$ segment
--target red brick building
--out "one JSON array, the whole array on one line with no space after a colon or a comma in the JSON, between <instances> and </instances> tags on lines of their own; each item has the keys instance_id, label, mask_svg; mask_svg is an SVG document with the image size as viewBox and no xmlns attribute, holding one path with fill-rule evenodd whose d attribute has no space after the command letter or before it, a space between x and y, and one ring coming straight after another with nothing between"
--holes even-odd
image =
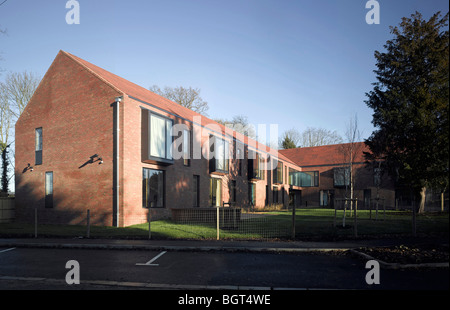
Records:
<instances>
[{"instance_id":1,"label":"red brick building","mask_svg":"<svg viewBox=\"0 0 450 310\"><path fill-rule=\"evenodd\" d=\"M126 226L146 222L150 211L153 218L171 217L173 208L203 208L225 205L262 208L268 205L322 206L331 207L333 198L344 197L347 182L345 168L349 162L340 151L345 145L338 145L277 151L158 95L64 51L60 51L45 75L32 98L16 123L15 140L16 220L23 222L33 222L36 209L40 223L67 224L85 224L86 214L90 209L92 225ZM375 196L374 169L365 167L361 149L352 160L355 173L355 196L365 201ZM393 192L388 184L381 194L393 205Z\"/></svg>"},{"instance_id":2,"label":"red brick building","mask_svg":"<svg viewBox=\"0 0 450 310\"><path fill-rule=\"evenodd\" d=\"M380 168L377 163L368 164L364 157L364 152L369 152L369 148L363 142L349 143L282 150L278 152L285 156L301 167L301 175L310 177L300 179L301 193L301 206L312 206L333 207L334 198L350 198L350 182L353 181L354 189L353 197L358 199L358 208L368 208L370 201L374 202L375 198L383 199L386 207L391 208L395 207L395 186L392 180L385 174L379 174Z\"/></svg>"},{"instance_id":3,"label":"red brick building","mask_svg":"<svg viewBox=\"0 0 450 310\"><path fill-rule=\"evenodd\" d=\"M300 170L299 166L282 154L194 112L64 51L60 51L43 78L34 95L16 123L15 134L16 217L18 221L33 221L36 208L40 223L85 224L87 210L91 210L91 223L98 225L126 226L146 222L149 209L154 217L170 217L172 208L184 208L220 206L227 202L232 205L262 207L272 203L289 205L289 194L301 188L288 185L290 169ZM274 164L275 169L268 167L268 163Z\"/></svg>"}]
</instances>

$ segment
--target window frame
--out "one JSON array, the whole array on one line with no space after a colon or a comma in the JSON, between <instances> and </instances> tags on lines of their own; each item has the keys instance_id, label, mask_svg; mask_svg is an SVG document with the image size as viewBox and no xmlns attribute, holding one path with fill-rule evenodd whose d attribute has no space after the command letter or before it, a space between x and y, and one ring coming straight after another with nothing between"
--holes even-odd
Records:
<instances>
[{"instance_id":1,"label":"window frame","mask_svg":"<svg viewBox=\"0 0 450 310\"><path fill-rule=\"evenodd\" d=\"M166 204L165 194L166 188L166 181L165 170L154 169L150 168L143 167L142 180L142 207L146 209L163 208L165 208ZM145 181L151 179L151 175L150 177L146 177L146 172L148 171L152 171L161 172L162 174L162 192L157 194L160 194L162 199L162 205L158 205L152 206L152 201L148 198L147 197L147 193L150 193L151 188L150 187L149 181Z\"/></svg>"},{"instance_id":2,"label":"window frame","mask_svg":"<svg viewBox=\"0 0 450 310\"><path fill-rule=\"evenodd\" d=\"M210 135L210 173L228 174L230 165L229 162L230 161L229 154L230 142L225 139L226 138L216 136L214 135ZM218 163L222 158L218 158L218 149L220 143L220 147L223 141L223 154L220 154L223 156L223 165L224 169L220 169Z\"/></svg>"},{"instance_id":3,"label":"window frame","mask_svg":"<svg viewBox=\"0 0 450 310\"><path fill-rule=\"evenodd\" d=\"M53 208L53 204L54 198L53 200L54 194L54 178L53 171L48 171L46 172L45 173L45 188L44 193L45 199L45 208ZM49 182L51 184L51 188L49 190L48 186ZM48 179L49 175L51 179L48 182Z\"/></svg>"},{"instance_id":4,"label":"window frame","mask_svg":"<svg viewBox=\"0 0 450 310\"><path fill-rule=\"evenodd\" d=\"M272 178L273 184L283 184L283 162L282 162L279 160L278 159L277 166L277 167L272 170L273 177Z\"/></svg>"},{"instance_id":5,"label":"window frame","mask_svg":"<svg viewBox=\"0 0 450 310\"><path fill-rule=\"evenodd\" d=\"M186 166L190 166L191 150L191 131L188 129L183 129L183 134L182 132L183 137L182 148L183 153L182 155L183 161L183 165Z\"/></svg>"},{"instance_id":6,"label":"window frame","mask_svg":"<svg viewBox=\"0 0 450 310\"><path fill-rule=\"evenodd\" d=\"M193 175L193 207L199 207L200 205L200 176L198 175Z\"/></svg>"},{"instance_id":7,"label":"window frame","mask_svg":"<svg viewBox=\"0 0 450 310\"><path fill-rule=\"evenodd\" d=\"M333 186L338 188L342 188L348 186L350 186L350 167L346 166L347 167L337 167L333 168ZM343 184L337 183L336 181L337 177L336 179L337 173L342 174L343 180Z\"/></svg>"},{"instance_id":8,"label":"window frame","mask_svg":"<svg viewBox=\"0 0 450 310\"><path fill-rule=\"evenodd\" d=\"M173 135L173 130L174 120L169 117L159 114L149 110L148 113L148 160L152 160L158 162L173 164L174 163L173 156L173 150L172 150L174 138ZM152 116L164 120L164 125L164 157L160 157L152 154ZM170 128L168 128L168 123L169 125Z\"/></svg>"},{"instance_id":9,"label":"window frame","mask_svg":"<svg viewBox=\"0 0 450 310\"><path fill-rule=\"evenodd\" d=\"M249 182L248 185L248 192L249 204L254 207L256 206L256 183L252 182Z\"/></svg>"},{"instance_id":10,"label":"window frame","mask_svg":"<svg viewBox=\"0 0 450 310\"><path fill-rule=\"evenodd\" d=\"M221 207L222 205L222 179L218 178L210 177L209 199L209 206L214 207ZM213 191L213 184L214 184L219 187L220 197L217 197L217 189L216 191ZM213 204L213 197L215 197L215 204ZM215 195L213 195L214 193L215 192ZM219 203L219 204L216 203L220 202Z\"/></svg>"},{"instance_id":11,"label":"window frame","mask_svg":"<svg viewBox=\"0 0 450 310\"><path fill-rule=\"evenodd\" d=\"M42 157L43 151L43 128L41 127L39 127L35 129L35 165L42 165L43 161L43 155Z\"/></svg>"}]
</instances>

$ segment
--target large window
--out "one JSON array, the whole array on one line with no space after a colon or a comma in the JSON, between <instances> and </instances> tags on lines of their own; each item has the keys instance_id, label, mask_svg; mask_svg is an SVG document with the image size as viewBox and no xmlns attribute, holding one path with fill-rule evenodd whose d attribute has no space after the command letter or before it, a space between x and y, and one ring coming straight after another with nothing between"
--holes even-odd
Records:
<instances>
[{"instance_id":1,"label":"large window","mask_svg":"<svg viewBox=\"0 0 450 310\"><path fill-rule=\"evenodd\" d=\"M145 168L143 168L143 208L160 208L164 207L164 171Z\"/></svg>"},{"instance_id":2,"label":"large window","mask_svg":"<svg viewBox=\"0 0 450 310\"><path fill-rule=\"evenodd\" d=\"M46 172L45 175L45 207L48 208L53 208L53 172Z\"/></svg>"},{"instance_id":3,"label":"large window","mask_svg":"<svg viewBox=\"0 0 450 310\"><path fill-rule=\"evenodd\" d=\"M249 150L248 168L249 172L248 170L249 179L254 179L263 180L264 178L264 172L265 158L259 153L252 151Z\"/></svg>"},{"instance_id":4,"label":"large window","mask_svg":"<svg viewBox=\"0 0 450 310\"><path fill-rule=\"evenodd\" d=\"M334 168L334 186L336 187L340 187L349 186L350 184L350 168L348 167L340 167L338 168Z\"/></svg>"},{"instance_id":5,"label":"large window","mask_svg":"<svg viewBox=\"0 0 450 310\"><path fill-rule=\"evenodd\" d=\"M211 154L210 159L210 172L228 173L229 169L229 143L223 139L212 135L210 137L210 150Z\"/></svg>"},{"instance_id":6,"label":"large window","mask_svg":"<svg viewBox=\"0 0 450 310\"><path fill-rule=\"evenodd\" d=\"M319 185L319 172L317 171L297 171L293 169L289 169L289 184L301 187L318 187Z\"/></svg>"},{"instance_id":7,"label":"large window","mask_svg":"<svg viewBox=\"0 0 450 310\"><path fill-rule=\"evenodd\" d=\"M170 160L172 159L172 150L171 152L172 144L172 126L173 122L172 120L156 114L150 113L150 156L154 157L159 158Z\"/></svg>"},{"instance_id":8,"label":"large window","mask_svg":"<svg viewBox=\"0 0 450 310\"><path fill-rule=\"evenodd\" d=\"M35 130L35 165L41 165L42 163L42 159L43 139L43 135L42 128L38 128L36 129Z\"/></svg>"},{"instance_id":9,"label":"large window","mask_svg":"<svg viewBox=\"0 0 450 310\"><path fill-rule=\"evenodd\" d=\"M273 171L273 183L276 184L282 184L283 182L283 163L279 161L278 162L277 166Z\"/></svg>"},{"instance_id":10,"label":"large window","mask_svg":"<svg viewBox=\"0 0 450 310\"><path fill-rule=\"evenodd\" d=\"M306 187L315 187L319 186L319 172L317 171L311 171L303 172L304 171L300 172L300 179L301 185L299 186Z\"/></svg>"},{"instance_id":11,"label":"large window","mask_svg":"<svg viewBox=\"0 0 450 310\"><path fill-rule=\"evenodd\" d=\"M221 206L222 198L221 189L222 191L222 183L221 179L214 178L210 178L210 186L209 201L209 205L215 207L219 207Z\"/></svg>"}]
</instances>

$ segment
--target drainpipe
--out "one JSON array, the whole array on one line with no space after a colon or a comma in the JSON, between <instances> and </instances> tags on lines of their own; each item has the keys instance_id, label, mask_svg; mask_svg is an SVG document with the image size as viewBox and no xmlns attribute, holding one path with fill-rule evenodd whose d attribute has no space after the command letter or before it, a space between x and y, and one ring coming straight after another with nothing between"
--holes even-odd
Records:
<instances>
[{"instance_id":1,"label":"drainpipe","mask_svg":"<svg viewBox=\"0 0 450 310\"><path fill-rule=\"evenodd\" d=\"M120 119L119 115L120 107L120 103L124 97L120 96L115 98L115 126L114 130L115 140L114 154L115 152L114 173L115 178L114 182L114 210L115 216L113 225L116 227L119 227L119 199L120 193L119 188L120 190L119 173L119 147Z\"/></svg>"}]
</instances>

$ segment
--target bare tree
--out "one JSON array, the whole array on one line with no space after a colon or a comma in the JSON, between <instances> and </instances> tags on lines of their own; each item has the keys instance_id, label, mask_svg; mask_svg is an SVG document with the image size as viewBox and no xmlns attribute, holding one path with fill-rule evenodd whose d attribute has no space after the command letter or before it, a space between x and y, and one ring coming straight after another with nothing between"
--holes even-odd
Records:
<instances>
[{"instance_id":1,"label":"bare tree","mask_svg":"<svg viewBox=\"0 0 450 310\"><path fill-rule=\"evenodd\" d=\"M350 118L349 122L347 125L345 133L346 143L341 145L340 149L342 154L344 158L344 162L347 163L348 173L344 173L344 177L349 179L345 181L346 189L346 197L348 194L348 189L350 192L349 199L354 199L354 187L356 179L355 166L354 164L358 154L362 151L363 143L361 143L361 133L358 127L358 122L357 115ZM350 205L352 209L352 200Z\"/></svg>"},{"instance_id":2,"label":"bare tree","mask_svg":"<svg viewBox=\"0 0 450 310\"><path fill-rule=\"evenodd\" d=\"M333 144L338 144L343 142L342 137L335 131L331 131L326 129L320 128L309 127L304 131L303 131L299 139L300 140L297 145L301 147L312 147Z\"/></svg>"},{"instance_id":3,"label":"bare tree","mask_svg":"<svg viewBox=\"0 0 450 310\"><path fill-rule=\"evenodd\" d=\"M0 28L0 34L6 34L6 30ZM0 68L0 76L2 71L3 71L1 67ZM0 61L4 59L2 58L0 53ZM1 53L1 50L0 52Z\"/></svg>"},{"instance_id":4,"label":"bare tree","mask_svg":"<svg viewBox=\"0 0 450 310\"><path fill-rule=\"evenodd\" d=\"M2 155L2 191L7 192L9 180L14 175L8 176L8 166L12 164L13 165L14 154L8 151L8 147L13 143L11 136L14 137L13 126L33 95L41 79L34 74L26 72L19 73L8 73L5 78L4 82L0 82L0 152Z\"/></svg>"},{"instance_id":5,"label":"bare tree","mask_svg":"<svg viewBox=\"0 0 450 310\"><path fill-rule=\"evenodd\" d=\"M4 149L9 141L9 137L12 123L13 115L11 111L7 95L3 88L3 84L0 82L0 151Z\"/></svg>"},{"instance_id":6,"label":"bare tree","mask_svg":"<svg viewBox=\"0 0 450 310\"><path fill-rule=\"evenodd\" d=\"M36 75L34 73L30 73L26 71L21 72L12 72L8 73L6 77L4 82L0 84L1 90L6 96L12 115L17 119L23 111L34 93L39 84L41 79Z\"/></svg>"},{"instance_id":7,"label":"bare tree","mask_svg":"<svg viewBox=\"0 0 450 310\"><path fill-rule=\"evenodd\" d=\"M209 108L208 103L200 97L200 89L191 87L187 88L180 86L175 88L166 86L162 91L158 85L154 85L149 88L149 90L183 106L203 115L207 116L207 111Z\"/></svg>"},{"instance_id":8,"label":"bare tree","mask_svg":"<svg viewBox=\"0 0 450 310\"><path fill-rule=\"evenodd\" d=\"M256 137L256 132L255 127L254 125L249 123L248 118L247 116L243 115L235 115L231 120L219 119L213 119L214 121L227 127L230 128L235 131L245 135L248 137L255 139Z\"/></svg>"}]
</instances>

